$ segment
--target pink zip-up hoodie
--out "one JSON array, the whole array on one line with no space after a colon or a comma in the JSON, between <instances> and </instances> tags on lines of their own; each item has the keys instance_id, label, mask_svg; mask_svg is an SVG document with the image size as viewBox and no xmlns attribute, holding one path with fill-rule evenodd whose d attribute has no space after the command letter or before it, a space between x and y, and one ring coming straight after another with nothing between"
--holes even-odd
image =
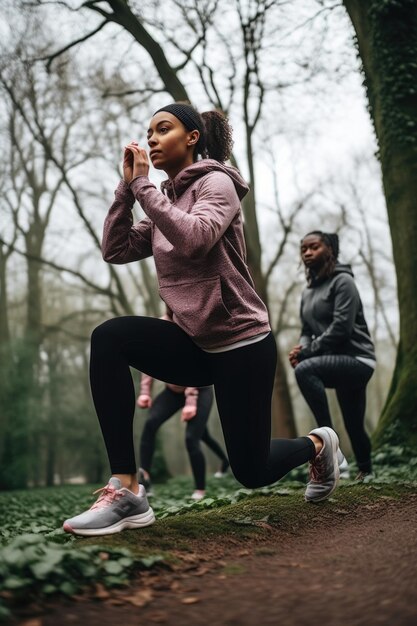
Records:
<instances>
[{"instance_id":1,"label":"pink zip-up hoodie","mask_svg":"<svg viewBox=\"0 0 417 626\"><path fill-rule=\"evenodd\" d=\"M246 249L244 240L240 201L249 189L236 168L224 165L212 159L203 159L182 170L173 180L164 181L159 192L146 175L133 179L129 186L122 180L115 192L115 199L105 220L102 247L103 259L109 263L122 264L154 256L161 298L173 313L173 320L203 349L223 347L268 331L270 327L266 307L255 291L253 282L246 263ZM134 225L131 211L136 198L147 216Z\"/></svg>"}]
</instances>

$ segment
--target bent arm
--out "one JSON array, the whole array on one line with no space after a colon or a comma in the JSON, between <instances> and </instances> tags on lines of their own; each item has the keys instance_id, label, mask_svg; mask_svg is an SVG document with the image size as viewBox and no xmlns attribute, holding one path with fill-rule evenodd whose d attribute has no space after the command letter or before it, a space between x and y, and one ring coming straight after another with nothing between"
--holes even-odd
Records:
<instances>
[{"instance_id":1,"label":"bent arm","mask_svg":"<svg viewBox=\"0 0 417 626\"><path fill-rule=\"evenodd\" d=\"M310 326L303 316L302 308L302 304L301 302L300 311L300 317L302 325L301 334L300 338L299 343L303 349L310 346L313 339L314 334Z\"/></svg>"},{"instance_id":2,"label":"bent arm","mask_svg":"<svg viewBox=\"0 0 417 626\"><path fill-rule=\"evenodd\" d=\"M199 394L198 388L194 387L187 387L184 392L185 398L185 406L196 407L197 407L198 396Z\"/></svg>"},{"instance_id":3,"label":"bent arm","mask_svg":"<svg viewBox=\"0 0 417 626\"><path fill-rule=\"evenodd\" d=\"M133 222L132 210L135 199L127 184L123 181L121 181L115 192L115 199L109 210L104 223L102 246L102 252L103 258L106 262L116 264L123 264L142 259L152 255L151 230L151 221L147 218L141 220L134 225Z\"/></svg>"},{"instance_id":4,"label":"bent arm","mask_svg":"<svg viewBox=\"0 0 417 626\"><path fill-rule=\"evenodd\" d=\"M140 395L146 395L151 396L152 394L152 388L154 379L149 375L143 373L141 374L140 391Z\"/></svg>"},{"instance_id":5,"label":"bent arm","mask_svg":"<svg viewBox=\"0 0 417 626\"><path fill-rule=\"evenodd\" d=\"M332 322L320 336L312 340L310 346L302 350L299 356L299 360L313 356L334 351L351 336L358 311L360 307L360 299L359 294L353 279L351 276L345 274L338 276L335 282L334 309Z\"/></svg>"},{"instance_id":6,"label":"bent arm","mask_svg":"<svg viewBox=\"0 0 417 626\"><path fill-rule=\"evenodd\" d=\"M192 258L207 254L222 236L240 209L240 202L233 183L226 173L219 172L213 172L202 179L197 198L190 212L185 212L172 204L168 198L156 189L146 176L137 177L130 183L130 187L146 214L174 247L181 250L184 255Z\"/></svg>"}]
</instances>

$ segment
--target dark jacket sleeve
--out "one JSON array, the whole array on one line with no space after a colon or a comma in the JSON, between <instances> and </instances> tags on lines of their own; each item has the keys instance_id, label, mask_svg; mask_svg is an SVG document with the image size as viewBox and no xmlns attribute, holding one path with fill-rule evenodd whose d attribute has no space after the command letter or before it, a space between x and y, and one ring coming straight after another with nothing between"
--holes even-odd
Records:
<instances>
[{"instance_id":1,"label":"dark jacket sleeve","mask_svg":"<svg viewBox=\"0 0 417 626\"><path fill-rule=\"evenodd\" d=\"M360 305L360 297L353 278L348 274L344 273L337 276L333 284L334 294L334 310L332 323L327 328L321 335L313 339L309 347L303 348L298 355L298 360L301 361L310 357L326 353L338 352L338 347L351 337L355 321Z\"/></svg>"},{"instance_id":2,"label":"dark jacket sleeve","mask_svg":"<svg viewBox=\"0 0 417 626\"><path fill-rule=\"evenodd\" d=\"M303 349L309 347L312 341L314 334L310 326L306 320L303 315L303 301L301 301L300 308L300 318L302 326L301 335L299 340L299 344L301 345Z\"/></svg>"}]
</instances>

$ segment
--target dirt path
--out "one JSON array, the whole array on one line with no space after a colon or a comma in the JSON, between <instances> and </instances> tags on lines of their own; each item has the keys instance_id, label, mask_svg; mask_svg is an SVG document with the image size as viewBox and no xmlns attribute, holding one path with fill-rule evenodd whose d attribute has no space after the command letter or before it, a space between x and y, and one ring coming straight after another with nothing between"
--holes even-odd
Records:
<instances>
[{"instance_id":1,"label":"dirt path","mask_svg":"<svg viewBox=\"0 0 417 626\"><path fill-rule=\"evenodd\" d=\"M214 626L360 626L410 626L417 623L417 494L411 494L399 502L386 497L374 504L364 505L352 516L339 511L315 529L302 534L283 534L266 526L263 539L251 541L245 546L240 542L201 546L203 558L197 558L191 553L182 557L182 563L174 570L145 573L138 582L134 591L111 594L104 590L97 591L102 600L83 599L73 602L61 602L49 608L47 613L15 622L22 626L64 626L78 624L85 626L135 626L154 623L181 626L196 626L210 624Z\"/></svg>"}]
</instances>

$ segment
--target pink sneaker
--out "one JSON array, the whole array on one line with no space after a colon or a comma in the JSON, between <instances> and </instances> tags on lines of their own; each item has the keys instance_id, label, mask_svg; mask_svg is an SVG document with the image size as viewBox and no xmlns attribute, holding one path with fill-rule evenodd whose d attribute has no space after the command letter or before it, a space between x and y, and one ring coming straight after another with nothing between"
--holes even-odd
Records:
<instances>
[{"instance_id":1,"label":"pink sneaker","mask_svg":"<svg viewBox=\"0 0 417 626\"><path fill-rule=\"evenodd\" d=\"M64 531L81 536L98 536L117 533L125 529L134 529L151 525L155 520L154 512L148 503L145 489L141 484L139 488L139 494L135 495L127 489L122 487L119 478L112 477L107 485L94 493L101 493L90 509L75 517L66 520L63 525Z\"/></svg>"}]
</instances>

